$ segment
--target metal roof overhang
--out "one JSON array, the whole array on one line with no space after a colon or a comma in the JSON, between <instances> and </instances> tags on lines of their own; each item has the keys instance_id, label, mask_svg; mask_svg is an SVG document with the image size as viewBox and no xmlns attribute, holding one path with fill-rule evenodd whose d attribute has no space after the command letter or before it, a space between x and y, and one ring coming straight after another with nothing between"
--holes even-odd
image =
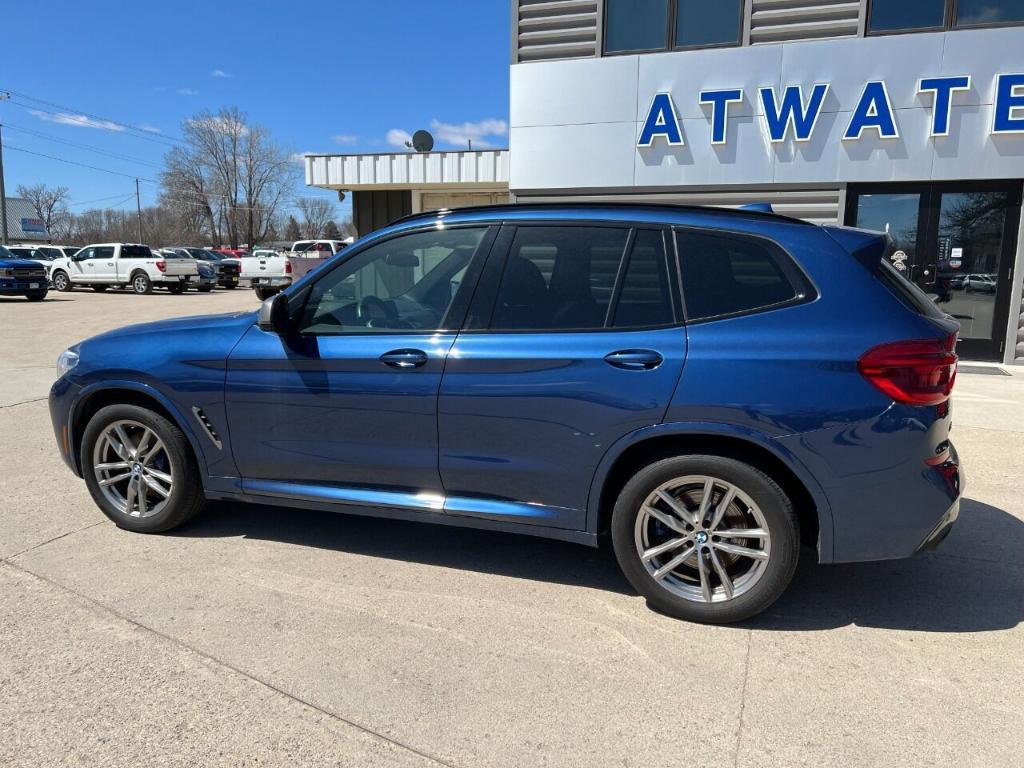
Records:
<instances>
[{"instance_id":1,"label":"metal roof overhang","mask_svg":"<svg viewBox=\"0 0 1024 768\"><path fill-rule=\"evenodd\" d=\"M397 189L408 190L448 189L503 190L509 189L509 151L505 149L490 150L386 153L380 154L305 154L305 185L328 189L353 191Z\"/></svg>"}]
</instances>

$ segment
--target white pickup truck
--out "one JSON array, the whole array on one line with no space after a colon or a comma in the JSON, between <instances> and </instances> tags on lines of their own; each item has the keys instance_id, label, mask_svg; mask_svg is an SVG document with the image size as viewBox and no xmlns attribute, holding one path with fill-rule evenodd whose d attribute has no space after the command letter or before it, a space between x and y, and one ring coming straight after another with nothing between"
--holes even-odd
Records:
<instances>
[{"instance_id":1,"label":"white pickup truck","mask_svg":"<svg viewBox=\"0 0 1024 768\"><path fill-rule=\"evenodd\" d=\"M289 286L295 280L303 276L352 243L355 239L351 237L345 240L301 240L294 243L291 250L283 253L265 249L258 249L248 256L242 258L241 278L249 280L257 296L261 301Z\"/></svg>"},{"instance_id":2,"label":"white pickup truck","mask_svg":"<svg viewBox=\"0 0 1024 768\"><path fill-rule=\"evenodd\" d=\"M198 271L196 261L190 258L178 258L154 254L147 245L120 243L86 245L73 256L55 260L50 268L50 279L53 287L60 291L70 291L76 286L88 286L97 291L103 291L112 286L129 286L136 294L150 294L155 287L165 287L172 293L183 293L187 288L190 280L198 280Z\"/></svg>"}]
</instances>

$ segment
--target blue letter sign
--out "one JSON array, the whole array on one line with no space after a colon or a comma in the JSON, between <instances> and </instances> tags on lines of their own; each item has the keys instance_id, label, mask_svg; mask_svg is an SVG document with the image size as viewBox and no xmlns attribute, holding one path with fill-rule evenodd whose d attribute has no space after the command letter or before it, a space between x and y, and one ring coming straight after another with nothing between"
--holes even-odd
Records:
<instances>
[{"instance_id":1,"label":"blue letter sign","mask_svg":"<svg viewBox=\"0 0 1024 768\"><path fill-rule=\"evenodd\" d=\"M826 84L816 84L813 88L808 105L804 104L802 89L798 86L789 86L785 88L780 106L773 88L760 88L760 94L768 129L770 141L775 144L785 141L789 126L793 125L796 140L801 142L809 140L819 117L824 100L830 86Z\"/></svg>"},{"instance_id":2,"label":"blue letter sign","mask_svg":"<svg viewBox=\"0 0 1024 768\"><path fill-rule=\"evenodd\" d=\"M739 89L732 89L728 90L720 90L700 91L699 100L702 105L712 104L712 145L723 145L727 143L728 127L728 108L730 103L738 103L743 101L743 91Z\"/></svg>"},{"instance_id":3,"label":"blue letter sign","mask_svg":"<svg viewBox=\"0 0 1024 768\"><path fill-rule=\"evenodd\" d=\"M944 137L949 135L950 118L952 102L952 96L955 91L965 91L970 89L971 83L971 76L952 76L920 79L918 93L933 93L933 116L931 132L931 137Z\"/></svg>"},{"instance_id":4,"label":"blue letter sign","mask_svg":"<svg viewBox=\"0 0 1024 768\"><path fill-rule=\"evenodd\" d=\"M1024 107L1024 74L1001 74L997 76L993 131L994 134L1018 133L1024 132L1024 115L1020 115Z\"/></svg>"},{"instance_id":5,"label":"blue letter sign","mask_svg":"<svg viewBox=\"0 0 1024 768\"><path fill-rule=\"evenodd\" d=\"M682 146L684 143L673 101L669 93L659 93L655 96L639 138L638 147L648 147L652 146L654 139L660 136L666 138L668 144L672 146Z\"/></svg>"},{"instance_id":6,"label":"blue letter sign","mask_svg":"<svg viewBox=\"0 0 1024 768\"><path fill-rule=\"evenodd\" d=\"M874 128L878 130L880 138L898 138L898 131L896 127L893 111L884 81L872 81L865 86L861 99L854 111L843 140L858 140L867 128Z\"/></svg>"}]
</instances>

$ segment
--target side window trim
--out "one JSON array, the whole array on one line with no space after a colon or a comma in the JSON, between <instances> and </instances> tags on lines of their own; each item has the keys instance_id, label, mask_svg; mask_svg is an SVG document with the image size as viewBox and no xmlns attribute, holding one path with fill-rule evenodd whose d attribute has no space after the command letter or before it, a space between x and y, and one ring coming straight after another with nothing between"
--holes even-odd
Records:
<instances>
[{"instance_id":1,"label":"side window trim","mask_svg":"<svg viewBox=\"0 0 1024 768\"><path fill-rule=\"evenodd\" d=\"M693 319L689 315L686 309L685 319L686 326L695 325L753 315L813 302L819 298L820 293L816 285L797 259L778 240L762 234L726 229L680 225L673 225L672 230L672 238L679 266L680 293L685 309L685 257L679 246L678 233L693 233L767 243L783 254L784 262L775 262L796 291L801 287L806 289L805 293L797 293L792 299L747 310ZM794 276L799 282L794 283Z\"/></svg>"},{"instance_id":2,"label":"side window trim","mask_svg":"<svg viewBox=\"0 0 1024 768\"><path fill-rule=\"evenodd\" d=\"M440 323L441 328L429 330L405 329L398 328L378 331L373 336L404 335L429 335L441 332L458 332L470 303L469 299L460 299L464 293L472 294L477 288L472 275L479 276L483 263L492 247L499 228L498 222L470 222L448 225L444 229L448 231L462 229L483 229L484 233L470 260L466 275ZM310 273L310 279L289 296L289 315L293 324L298 324L304 315L315 286L323 279L327 279L337 270L366 251L393 240L412 235L437 230L437 221L432 223L400 231L386 237L375 239L354 250L344 249L344 256L336 256L338 262L327 269L320 269ZM307 338L326 336L335 337L359 337L367 335L355 332L342 332L328 334L298 331L297 336ZM452 313L452 307L463 305L463 317L456 318Z\"/></svg>"}]
</instances>

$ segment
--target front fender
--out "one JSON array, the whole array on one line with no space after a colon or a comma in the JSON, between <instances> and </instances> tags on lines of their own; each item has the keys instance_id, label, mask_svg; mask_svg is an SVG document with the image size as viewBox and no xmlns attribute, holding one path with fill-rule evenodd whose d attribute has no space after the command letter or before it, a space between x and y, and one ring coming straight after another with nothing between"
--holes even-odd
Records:
<instances>
[{"instance_id":1,"label":"front fender","mask_svg":"<svg viewBox=\"0 0 1024 768\"><path fill-rule=\"evenodd\" d=\"M630 448L649 439L674 436L728 438L743 441L767 451L786 466L805 487L815 503L819 528L819 562L831 562L833 555L833 519L831 507L826 494L815 478L797 457L777 441L766 435L734 424L709 422L690 422L686 423L665 423L642 428L628 434L616 441L606 452L597 468L588 494L587 513L587 532L596 535L599 520L602 490L612 468L620 457Z\"/></svg>"},{"instance_id":2,"label":"front fender","mask_svg":"<svg viewBox=\"0 0 1024 768\"><path fill-rule=\"evenodd\" d=\"M222 462L231 460L225 451L221 451L195 431L191 414L187 414L177 405L173 399L156 386L140 380L139 379L104 379L83 384L71 406L68 421L68 436L70 446L77 446L82 437L74 432L77 414L82 405L95 395L104 391L117 390L126 390L139 393L156 401L169 413L176 424L183 432L190 444L202 470L201 474L205 485L207 477L216 474L212 471ZM81 458L78 450L71 450L72 468L80 477L82 473Z\"/></svg>"}]
</instances>

